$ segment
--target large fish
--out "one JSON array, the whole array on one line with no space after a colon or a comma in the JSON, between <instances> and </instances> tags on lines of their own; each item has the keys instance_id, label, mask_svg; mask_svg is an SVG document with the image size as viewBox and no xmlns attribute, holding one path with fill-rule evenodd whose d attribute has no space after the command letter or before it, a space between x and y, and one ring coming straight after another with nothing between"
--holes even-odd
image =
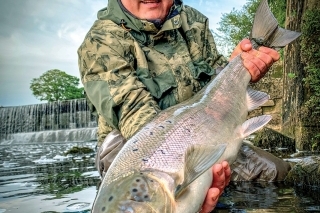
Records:
<instances>
[{"instance_id":1,"label":"large fish","mask_svg":"<svg viewBox=\"0 0 320 213\"><path fill-rule=\"evenodd\" d=\"M209 170L214 163L226 160L231 164L235 159L243 139L269 122L272 116L266 115L246 120L248 112L260 106L270 98L267 94L247 88L251 78L249 72L244 68L240 54L235 58L221 71L219 75L197 94L189 100L162 111L156 118L138 131L125 145L115 159L104 177L93 206L92 213L147 213L196 212L200 209L212 180ZM251 38L254 47L265 46L277 49L283 47L298 37L299 33L280 28L269 8L266 0L262 0L257 10L252 29Z\"/></svg>"}]
</instances>

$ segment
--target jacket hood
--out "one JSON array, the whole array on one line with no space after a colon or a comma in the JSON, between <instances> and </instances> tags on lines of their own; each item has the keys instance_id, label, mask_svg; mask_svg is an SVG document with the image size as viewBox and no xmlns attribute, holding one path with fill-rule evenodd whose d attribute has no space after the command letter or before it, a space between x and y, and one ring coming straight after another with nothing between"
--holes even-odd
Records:
<instances>
[{"instance_id":1,"label":"jacket hood","mask_svg":"<svg viewBox=\"0 0 320 213\"><path fill-rule=\"evenodd\" d=\"M137 18L124 8L120 5L122 0L108 0L108 6L98 11L97 16L99 20L110 20L119 25L123 25L126 29L130 29L130 33L138 40L143 43L145 43L147 38L144 32L148 32L153 31L156 33L158 31L157 27L154 22L146 20L142 20ZM183 5L182 0L174 0L174 4L171 9L167 17L167 20L179 14Z\"/></svg>"}]
</instances>

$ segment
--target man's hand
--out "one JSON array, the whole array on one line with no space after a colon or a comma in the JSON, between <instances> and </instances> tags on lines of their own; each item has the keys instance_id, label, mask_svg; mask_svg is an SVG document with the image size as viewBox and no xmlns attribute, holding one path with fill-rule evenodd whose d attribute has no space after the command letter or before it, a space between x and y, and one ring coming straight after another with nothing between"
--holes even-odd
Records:
<instances>
[{"instance_id":1,"label":"man's hand","mask_svg":"<svg viewBox=\"0 0 320 213\"><path fill-rule=\"evenodd\" d=\"M273 63L279 60L280 56L280 54L275 50L270 48L264 47L259 47L259 49L258 50L252 49L252 45L249 39L244 39L237 45L230 57L230 61L231 60L239 54L241 53L241 58L242 56L244 66L246 67L251 75L251 82L256 82L260 80L266 73Z\"/></svg>"},{"instance_id":2,"label":"man's hand","mask_svg":"<svg viewBox=\"0 0 320 213\"><path fill-rule=\"evenodd\" d=\"M220 164L216 164L212 167L213 177L213 182L211 187L208 191L200 213L208 213L212 211L215 207L218 201L219 196L223 193L224 188L229 184L231 175L231 170L229 165L228 162L224 161Z\"/></svg>"}]
</instances>

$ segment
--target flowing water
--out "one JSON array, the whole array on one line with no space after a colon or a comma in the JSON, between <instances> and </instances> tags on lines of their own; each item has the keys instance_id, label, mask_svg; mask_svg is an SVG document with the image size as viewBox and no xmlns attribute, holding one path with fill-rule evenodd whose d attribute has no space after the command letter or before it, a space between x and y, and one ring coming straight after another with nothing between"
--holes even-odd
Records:
<instances>
[{"instance_id":1,"label":"flowing water","mask_svg":"<svg viewBox=\"0 0 320 213\"><path fill-rule=\"evenodd\" d=\"M54 143L1 145L0 150L0 213L7 212L17 213L64 212L89 212L96 193L96 186L99 176L94 166L94 157L95 153L87 154L70 155L65 156L64 153L69 150L74 146L81 147L88 147L94 149L96 142L81 142L79 143Z\"/></svg>"},{"instance_id":2,"label":"flowing water","mask_svg":"<svg viewBox=\"0 0 320 213\"><path fill-rule=\"evenodd\" d=\"M88 147L94 150L95 146L95 142L65 142L61 143L32 143L22 144L0 145L0 213L6 212L19 213L36 213L89 212L95 196L96 190L96 185L99 180L99 176L94 166L94 160L95 152L89 154L65 155L65 152L75 146L80 147ZM308 189L296 188L282 184L266 183L257 183L240 182L236 183L232 183L225 191L215 212L320 212L320 201L319 189Z\"/></svg>"}]
</instances>

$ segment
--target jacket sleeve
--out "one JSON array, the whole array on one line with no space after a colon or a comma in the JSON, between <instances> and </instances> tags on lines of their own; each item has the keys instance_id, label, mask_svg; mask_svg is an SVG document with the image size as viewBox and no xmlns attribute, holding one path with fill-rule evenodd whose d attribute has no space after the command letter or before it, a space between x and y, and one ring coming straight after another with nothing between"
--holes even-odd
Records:
<instances>
[{"instance_id":1,"label":"jacket sleeve","mask_svg":"<svg viewBox=\"0 0 320 213\"><path fill-rule=\"evenodd\" d=\"M89 101L93 104L98 115L103 117L107 124L114 129L119 129L125 138L129 138L143 125L154 117L156 113L160 110L156 102L137 77L135 69L134 45L132 44L134 41L126 32L118 31L104 30L110 28L109 24L104 21L97 21L93 26L87 35L84 41L78 50L79 64L81 79ZM118 27L114 25L110 27Z\"/></svg>"}]
</instances>

